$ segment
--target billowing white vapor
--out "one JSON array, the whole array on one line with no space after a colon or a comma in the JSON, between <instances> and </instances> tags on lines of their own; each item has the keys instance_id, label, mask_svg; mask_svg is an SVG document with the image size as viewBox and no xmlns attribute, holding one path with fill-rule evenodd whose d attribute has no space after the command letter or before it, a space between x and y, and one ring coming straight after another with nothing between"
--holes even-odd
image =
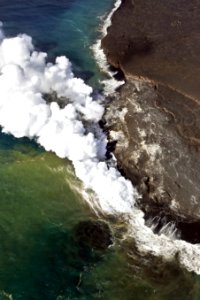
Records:
<instances>
[{"instance_id":1,"label":"billowing white vapor","mask_svg":"<svg viewBox=\"0 0 200 300\"><path fill-rule=\"evenodd\" d=\"M74 166L77 176L82 180L86 187L93 190L101 201L99 202L101 207L104 211L118 213L130 211L134 204L134 197L137 193L132 187L129 181L125 180L114 167L109 169L105 161L106 143L106 137L100 139L94 136L94 134L85 129L84 124L93 123L97 123L102 117L104 109L98 100L94 101L91 95L93 89L85 84L82 79L75 78L71 69L71 64L67 58L63 56L56 58L55 64L50 63L46 63L47 54L42 52L35 52L31 37L24 34L13 38L5 38L1 29L0 34L0 124L3 128L3 132L11 134L18 138L23 137L33 138L48 151L52 151L62 158L67 158L71 160ZM57 98L63 97L64 108L60 108L56 102L46 103L44 95L55 94Z\"/></svg>"}]
</instances>

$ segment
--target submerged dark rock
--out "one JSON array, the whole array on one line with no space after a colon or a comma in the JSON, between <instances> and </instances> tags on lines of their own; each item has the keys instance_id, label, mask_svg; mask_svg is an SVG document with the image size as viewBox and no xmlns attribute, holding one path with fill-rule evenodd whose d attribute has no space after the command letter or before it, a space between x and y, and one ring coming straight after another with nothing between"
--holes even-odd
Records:
<instances>
[{"instance_id":1,"label":"submerged dark rock","mask_svg":"<svg viewBox=\"0 0 200 300\"><path fill-rule=\"evenodd\" d=\"M110 64L122 70L126 79L126 83L118 92L113 100L109 103L105 117L110 134L110 140L118 141L114 150L120 168L124 173L137 187L142 196L141 201L137 203L143 210L147 216L165 216L174 222L180 225L184 232L185 239L190 240L190 229L195 233L191 238L192 242L200 242L199 226L194 230L195 224L199 224L200 218L200 98L200 21L199 17L200 9L200 2L196 0L189 1L185 0L170 0L166 2L155 0L124 0L112 19L112 26L108 29L108 33L101 43ZM194 224L186 231L187 223Z\"/></svg>"},{"instance_id":2,"label":"submerged dark rock","mask_svg":"<svg viewBox=\"0 0 200 300\"><path fill-rule=\"evenodd\" d=\"M113 243L113 239L111 230L107 223L97 220L89 220L87 221L81 221L76 227L76 238L80 244L88 246L96 250L105 250Z\"/></svg>"}]
</instances>

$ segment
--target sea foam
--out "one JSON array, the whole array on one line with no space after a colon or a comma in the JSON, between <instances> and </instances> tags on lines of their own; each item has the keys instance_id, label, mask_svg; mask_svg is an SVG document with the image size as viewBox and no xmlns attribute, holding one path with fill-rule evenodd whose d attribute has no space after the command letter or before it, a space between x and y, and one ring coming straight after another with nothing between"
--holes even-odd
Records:
<instances>
[{"instance_id":1,"label":"sea foam","mask_svg":"<svg viewBox=\"0 0 200 300\"><path fill-rule=\"evenodd\" d=\"M92 45L91 49L93 50L94 56L101 70L106 74L107 74L108 78L102 81L102 83L104 86L104 93L105 95L109 95L115 92L117 88L118 88L125 83L124 80L115 80L114 76L116 75L117 71L115 72L110 70L110 67L107 61L107 59L101 46L101 40L105 37L107 33L107 29L111 26L111 19L116 10L120 7L121 3L121 0L117 0L115 3L113 8L109 14L105 17L101 27L100 28L100 38Z\"/></svg>"}]
</instances>

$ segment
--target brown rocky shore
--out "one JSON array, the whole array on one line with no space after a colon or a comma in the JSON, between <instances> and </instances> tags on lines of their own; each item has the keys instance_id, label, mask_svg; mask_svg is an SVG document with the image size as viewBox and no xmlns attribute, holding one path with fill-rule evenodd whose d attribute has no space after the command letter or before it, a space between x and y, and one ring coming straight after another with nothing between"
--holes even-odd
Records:
<instances>
[{"instance_id":1,"label":"brown rocky shore","mask_svg":"<svg viewBox=\"0 0 200 300\"><path fill-rule=\"evenodd\" d=\"M102 41L102 46L110 64L124 73L126 83L109 103L105 117L111 140L116 141L115 153L120 167L128 178L135 184L143 197L138 205L144 210L147 219L157 217L158 223L174 221L180 230L183 238L194 243L200 242L200 89L200 0L171 0L167 1L151 0L123 0L121 6L114 14L112 18L112 24L106 36Z\"/></svg>"}]
</instances>

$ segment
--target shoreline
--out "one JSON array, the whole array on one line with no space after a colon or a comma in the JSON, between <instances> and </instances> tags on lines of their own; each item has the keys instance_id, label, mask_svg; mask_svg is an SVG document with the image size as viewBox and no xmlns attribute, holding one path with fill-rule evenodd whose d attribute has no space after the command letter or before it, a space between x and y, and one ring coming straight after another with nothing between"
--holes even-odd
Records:
<instances>
[{"instance_id":1,"label":"shoreline","mask_svg":"<svg viewBox=\"0 0 200 300\"><path fill-rule=\"evenodd\" d=\"M102 24L101 24L99 29L100 33L100 38L91 46L92 52L93 50L94 57L101 71L102 70L108 77L109 78L104 80L100 83L102 83L104 87L104 94L107 96L111 94L115 93L116 89L118 88L126 82L123 80L117 80L113 77L117 74L117 71L111 71L110 68L111 65L109 65L105 54L101 46L101 42L103 38L107 35L107 29L111 26L112 22L111 21L112 17L119 7L121 6L122 0L117 0L114 2L114 6L110 13L108 13L102 21Z\"/></svg>"},{"instance_id":2,"label":"shoreline","mask_svg":"<svg viewBox=\"0 0 200 300\"><path fill-rule=\"evenodd\" d=\"M112 25L109 29L109 33L102 39L102 46L108 59L109 63L117 68L121 68L127 76L136 76L141 79L146 78L152 81L161 83L178 91L195 99L200 99L200 93L199 84L200 72L198 67L200 64L199 53L200 49L199 36L199 32L200 22L198 17L200 8L198 0L193 0L189 2L185 0L171 0L166 3L161 3L157 0L149 1L133 1L127 0L122 2L120 9L115 14L112 19Z\"/></svg>"},{"instance_id":3,"label":"shoreline","mask_svg":"<svg viewBox=\"0 0 200 300\"><path fill-rule=\"evenodd\" d=\"M151 163L150 168L155 168L154 164L158 162L161 173L158 173L162 180L160 188L154 186L154 190L157 190L156 198L163 193L162 187L163 183L162 174L163 168L162 164L163 146L156 142L150 143L146 141L147 136L145 131L145 127L141 128L135 122L135 129L132 125L133 131L129 131L130 127L129 123L133 121L133 117L128 119L128 114L138 115L138 122L140 122L141 117L140 112L145 109L140 106L137 101L132 101L130 94L126 94L126 88L130 83L133 94L141 98L145 96L143 92L147 92L147 96L151 96L153 102L156 101L157 95L164 91L166 96L170 94L166 93L165 88L154 79L149 78L144 80L143 76L132 73L124 68L122 63L117 64L112 61L112 49L107 49L104 41L110 39L111 43L115 45L115 50L117 47L117 43L113 42L113 36L111 32L115 26L118 26L118 30L120 25L116 25L116 19L120 21L120 12L115 10L112 15L114 21L109 29L109 33L103 36L102 41L103 48L100 53L105 52L104 56L111 65L122 70L126 78L126 83L120 90L119 95L114 96L114 101L108 106L105 118L108 124L108 130L113 134L114 140L121 138L121 146L118 140L114 153L120 166L125 173L125 177L131 180L134 185L144 194L144 190L140 188L142 183L146 189L151 188L151 182L148 183L149 187L148 188L147 183L143 182L139 179L140 183L138 183L135 174L131 174L130 168L135 168L141 155L145 155L149 156ZM144 222L144 216L136 209L136 218L140 224L139 228L134 221L129 220L128 223L133 223L129 229L134 231L132 233L136 241L138 247L141 251L146 253L150 252L157 256L161 256L166 259L172 258L178 251L181 264L190 271L195 271L198 275L200 272L198 265L198 258L200 254L200 250L198 246L187 242L183 240L173 240L173 231L176 227L176 218L170 229L171 224L161 224L161 232L156 234L152 230L156 228L157 225L153 223L150 224L151 229L146 226ZM148 50L148 46L144 40L139 41L139 48L137 53ZM135 144L138 143L140 144L130 146L131 135L136 132L138 131L138 139ZM177 205L176 201L172 203L169 202L165 204L176 213ZM127 131L129 136L128 151L125 150L127 158L124 155L123 145L127 145ZM148 173L140 174L140 171L136 176L148 178ZM144 201L150 201L147 209L151 209L151 205L153 205L152 199L147 199ZM190 260L186 253L193 252L193 256ZM131 107L127 107L126 96L131 103ZM172 234L172 240L164 235L166 234ZM132 159L130 152L134 151L135 157ZM156 115L159 111L157 104L155 113ZM115 51L123 51L123 47L120 48ZM117 109L122 112L121 117L119 113L117 113ZM162 227L166 227L166 232L162 231ZM124 161L129 157L132 161L132 165L130 160ZM119 126L122 133L120 137ZM143 145L142 151L138 149ZM114 103L118 98L118 104ZM139 167L144 169L145 165ZM121 95L123 100L119 100ZM142 202L138 205L142 207ZM157 208L162 210L162 206ZM145 238L140 238L142 234ZM149 237L146 236L148 231ZM132 110L134 106L136 110ZM174 91L176 96L177 91ZM123 2L121 6L125 5ZM126 62L128 61L126 57Z\"/></svg>"}]
</instances>

